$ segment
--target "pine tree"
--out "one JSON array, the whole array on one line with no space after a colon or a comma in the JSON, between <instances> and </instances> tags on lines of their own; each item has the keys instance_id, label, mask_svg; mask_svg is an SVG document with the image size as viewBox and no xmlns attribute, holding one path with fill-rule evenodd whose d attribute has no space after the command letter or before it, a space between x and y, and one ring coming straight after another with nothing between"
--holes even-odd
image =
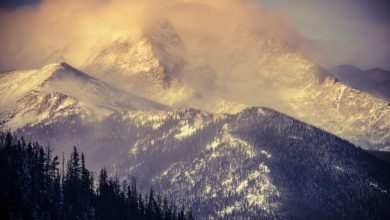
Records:
<instances>
[{"instance_id":1,"label":"pine tree","mask_svg":"<svg viewBox=\"0 0 390 220\"><path fill-rule=\"evenodd\" d=\"M155 193L152 187L148 196L143 199L142 194L138 192L135 181L129 186L125 183L121 185L118 177L109 178L106 169L101 169L99 177L99 183L95 191L93 184L93 175L86 167L84 153L80 156L75 146L67 164L66 173L63 168L61 172L58 167L60 164L58 156L53 157L51 149L47 147L45 152L44 148L37 143L26 143L23 139L17 140L10 133L0 134L0 189L0 219L57 219L61 220L74 219L86 220L93 219L121 219L152 220L185 219L184 209L177 215L174 205L168 203L167 199L156 198ZM65 167L64 156L62 166ZM188 216L192 218L191 212Z\"/></svg>"},{"instance_id":2,"label":"pine tree","mask_svg":"<svg viewBox=\"0 0 390 220\"><path fill-rule=\"evenodd\" d=\"M180 220L185 220L184 208L182 208L180 212L179 211L177 219Z\"/></svg>"},{"instance_id":3,"label":"pine tree","mask_svg":"<svg viewBox=\"0 0 390 220\"><path fill-rule=\"evenodd\" d=\"M190 220L194 220L194 217L192 213L192 210L189 210L188 214L187 212L187 219Z\"/></svg>"},{"instance_id":4,"label":"pine tree","mask_svg":"<svg viewBox=\"0 0 390 220\"><path fill-rule=\"evenodd\" d=\"M80 159L79 154L76 147L74 147L70 160L67 164L67 171L64 183L64 210L65 218L70 217L68 216L73 216L77 218L82 218L81 207L81 176Z\"/></svg>"},{"instance_id":5,"label":"pine tree","mask_svg":"<svg viewBox=\"0 0 390 220\"><path fill-rule=\"evenodd\" d=\"M109 218L107 211L107 206L106 208L104 202L107 198L108 200L108 179L107 172L105 168L102 168L100 172L99 178L99 182L97 191L97 195L95 204L96 208L96 219L100 220L109 219L108 216Z\"/></svg>"},{"instance_id":6,"label":"pine tree","mask_svg":"<svg viewBox=\"0 0 390 220\"><path fill-rule=\"evenodd\" d=\"M94 211L92 207L93 197L93 179L91 173L86 169L85 162L85 157L83 153L81 155L81 193L80 197L81 201L81 207L82 219L90 219L93 217L93 213Z\"/></svg>"},{"instance_id":7,"label":"pine tree","mask_svg":"<svg viewBox=\"0 0 390 220\"><path fill-rule=\"evenodd\" d=\"M173 214L171 209L168 203L168 200L165 198L164 197L163 204L163 212L162 216L163 214L163 219L166 220L171 220L172 218L172 214Z\"/></svg>"}]
</instances>

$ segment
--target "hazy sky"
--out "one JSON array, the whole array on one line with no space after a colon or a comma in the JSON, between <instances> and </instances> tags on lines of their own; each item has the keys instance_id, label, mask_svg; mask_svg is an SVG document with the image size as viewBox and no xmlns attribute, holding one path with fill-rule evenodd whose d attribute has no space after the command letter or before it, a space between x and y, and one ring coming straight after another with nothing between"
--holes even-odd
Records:
<instances>
[{"instance_id":1,"label":"hazy sky","mask_svg":"<svg viewBox=\"0 0 390 220\"><path fill-rule=\"evenodd\" d=\"M277 10L291 17L300 30L304 32L307 36L316 40L320 43L330 63L346 63L355 65L362 68L369 68L377 66L388 69L390 69L390 0L259 0L266 9L271 10Z\"/></svg>"},{"instance_id":2,"label":"hazy sky","mask_svg":"<svg viewBox=\"0 0 390 220\"><path fill-rule=\"evenodd\" d=\"M258 0L265 9L269 11L276 11L290 18L295 24L307 37L315 42L317 48L310 56L322 65L329 68L341 64L351 64L364 69L375 67L390 69L390 4L388 0ZM39 4L40 0L0 0L0 6L9 10L13 10L24 5L30 5Z\"/></svg>"}]
</instances>

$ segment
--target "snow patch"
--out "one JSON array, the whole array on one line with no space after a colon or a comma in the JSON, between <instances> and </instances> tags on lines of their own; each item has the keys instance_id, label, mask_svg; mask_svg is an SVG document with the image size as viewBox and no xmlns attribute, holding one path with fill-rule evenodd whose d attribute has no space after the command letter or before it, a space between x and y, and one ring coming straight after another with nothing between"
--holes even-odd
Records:
<instances>
[{"instance_id":1,"label":"snow patch","mask_svg":"<svg viewBox=\"0 0 390 220\"><path fill-rule=\"evenodd\" d=\"M180 133L176 134L175 137L176 139L181 140L195 133L197 129L194 127L187 124L186 124L180 128Z\"/></svg>"},{"instance_id":2,"label":"snow patch","mask_svg":"<svg viewBox=\"0 0 390 220\"><path fill-rule=\"evenodd\" d=\"M387 190L384 189L379 186L379 184L369 181L368 180L369 185L385 194L388 194Z\"/></svg>"}]
</instances>

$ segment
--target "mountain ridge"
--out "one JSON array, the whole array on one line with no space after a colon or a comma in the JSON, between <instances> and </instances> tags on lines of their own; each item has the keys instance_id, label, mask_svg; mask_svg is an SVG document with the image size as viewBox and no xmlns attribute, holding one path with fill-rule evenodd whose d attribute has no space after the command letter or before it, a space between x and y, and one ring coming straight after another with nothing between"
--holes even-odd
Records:
<instances>
[{"instance_id":1,"label":"mountain ridge","mask_svg":"<svg viewBox=\"0 0 390 220\"><path fill-rule=\"evenodd\" d=\"M5 73L0 76L3 83L0 86L0 90L3 96L0 101L3 107L1 114L1 121L7 121L0 126L8 126L15 129L29 123L36 123L36 121L53 119L64 116L68 114L74 115L81 114L83 117L98 120L116 111L126 111L130 109L155 110L160 110L164 111L169 109L169 107L123 91L113 87L108 84L88 75L65 63L57 63L47 65L41 68L28 71L16 71Z\"/></svg>"},{"instance_id":2,"label":"mountain ridge","mask_svg":"<svg viewBox=\"0 0 390 220\"><path fill-rule=\"evenodd\" d=\"M345 220L361 217L382 217L388 215L388 207L390 203L389 164L375 158L362 149L331 134L268 108L252 107L236 114L213 114L194 109L182 109L158 113L139 111L131 111L125 114L115 114L101 121L86 123L81 119L74 122L66 120L49 125L39 124L18 130L17 134L25 136L26 140L34 138L44 143L50 142L56 149L62 151L59 147L76 145L89 156L86 161L94 168L100 168L103 163L110 173L128 179L135 176L141 191L147 191L152 184L157 190L181 203L191 207L195 216L201 219L231 218L244 219L260 217L267 218L307 218L328 219L342 216Z\"/></svg>"},{"instance_id":3,"label":"mountain ridge","mask_svg":"<svg viewBox=\"0 0 390 220\"><path fill-rule=\"evenodd\" d=\"M390 100L390 72L379 68L375 68L364 70L355 67L350 65L340 65L332 70L331 73L345 83L353 87L367 92L379 98L389 102Z\"/></svg>"}]
</instances>

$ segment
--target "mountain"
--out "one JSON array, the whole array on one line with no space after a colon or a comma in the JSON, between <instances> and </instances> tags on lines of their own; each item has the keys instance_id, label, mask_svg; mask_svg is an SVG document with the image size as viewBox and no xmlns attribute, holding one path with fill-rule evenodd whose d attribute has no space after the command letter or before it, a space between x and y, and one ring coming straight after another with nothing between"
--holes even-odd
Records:
<instances>
[{"instance_id":1,"label":"mountain","mask_svg":"<svg viewBox=\"0 0 390 220\"><path fill-rule=\"evenodd\" d=\"M141 110L165 110L170 109L163 105L131 94L115 88L84 73L76 69L65 63L56 63L47 65L39 69L23 71L13 71L0 74L0 92L2 95L0 99L1 111L0 115L1 127L15 129L25 126L45 121L48 123L52 123L63 118L77 116L87 120L99 120L115 112L125 111L138 109Z\"/></svg>"},{"instance_id":2,"label":"mountain","mask_svg":"<svg viewBox=\"0 0 390 220\"><path fill-rule=\"evenodd\" d=\"M140 94L156 101L164 103L168 105L173 105L181 101L191 95L193 91L184 85L177 77L178 72L180 72L184 65L185 48L180 38L169 23L165 22L161 22L152 26L146 30L141 38L119 37L112 42L103 45L99 44L94 48L94 52L86 62L84 69L95 74L98 77L103 79L111 84L119 87L129 92Z\"/></svg>"},{"instance_id":3,"label":"mountain","mask_svg":"<svg viewBox=\"0 0 390 220\"><path fill-rule=\"evenodd\" d=\"M365 91L376 96L385 100L390 101L390 72L379 68L364 70L359 69L353 66L347 65L342 65L335 68L331 71L334 76L341 81L344 82L352 87Z\"/></svg>"},{"instance_id":4,"label":"mountain","mask_svg":"<svg viewBox=\"0 0 390 220\"><path fill-rule=\"evenodd\" d=\"M276 219L371 219L384 219L389 215L390 195L390 165L372 156L367 152L329 133L267 108L249 108L236 114L214 114L192 109L186 109L156 113L141 111L130 111L126 113L116 113L99 121L87 122L81 119L72 121L64 120L49 124L41 123L19 129L17 133L25 136L27 140L35 138L44 143L49 143L60 152L67 146L77 146L88 155L86 163L96 170L105 165L110 172L124 179L136 177L139 189L146 192L152 184L158 191L179 203L191 208L198 219Z\"/></svg>"},{"instance_id":5,"label":"mountain","mask_svg":"<svg viewBox=\"0 0 390 220\"><path fill-rule=\"evenodd\" d=\"M36 70L7 72L1 74L2 129L12 128L17 135L52 146L56 154L68 154L72 146L76 146L88 155L87 162L94 171L104 166L112 175L116 175L125 180L135 176L141 190L146 192L151 185L168 197L192 209L199 219L234 218L238 219L261 218L333 219L341 217L345 219L368 218L382 219L389 215L390 195L389 165L350 143L331 134L268 108L247 108L235 114L210 113L194 109L183 109L171 110L165 106L117 89L64 63L48 65ZM311 81L313 85L329 86L320 93L311 92L314 99L320 97L326 105L320 110L327 111L326 106L336 97L339 102L356 103L353 98L361 96L357 101L367 101L370 97L326 77ZM333 88L345 87L342 95L332 93ZM299 102L297 106L311 105L314 101L307 98L307 102ZM367 110L375 110L373 103L367 103ZM338 109L342 112L351 106L340 105ZM305 91L309 91L315 87L307 87ZM287 80L283 84L293 84Z\"/></svg>"},{"instance_id":6,"label":"mountain","mask_svg":"<svg viewBox=\"0 0 390 220\"><path fill-rule=\"evenodd\" d=\"M181 34L168 22L160 22L145 31L144 35L137 39L122 37L113 42L103 45L96 45L96 51L83 68L93 73L97 71L96 75L126 91L141 94L149 99L177 108L196 108L215 113L236 113L250 106L265 106L279 111L335 134L367 149L390 150L390 109L389 102L352 87L340 81L296 49L282 41L273 37L238 28L232 38L222 39L205 36L197 36Z\"/></svg>"}]
</instances>

